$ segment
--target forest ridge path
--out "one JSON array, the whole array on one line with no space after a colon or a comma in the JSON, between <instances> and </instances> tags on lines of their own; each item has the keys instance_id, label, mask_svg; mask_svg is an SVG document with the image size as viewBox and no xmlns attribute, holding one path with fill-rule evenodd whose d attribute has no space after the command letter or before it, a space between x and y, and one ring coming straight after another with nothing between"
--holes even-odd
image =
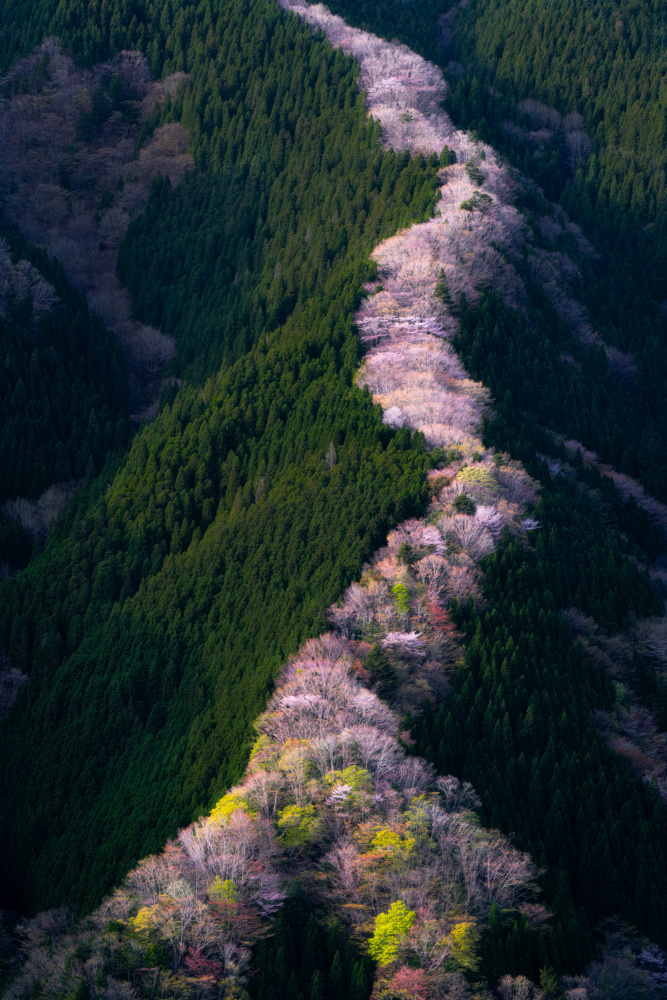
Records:
<instances>
[{"instance_id":1,"label":"forest ridge path","mask_svg":"<svg viewBox=\"0 0 667 1000\"><path fill-rule=\"evenodd\" d=\"M433 295L442 269L454 304L462 293L473 307L485 290L498 292L508 308L524 309L527 301L525 285L516 265L527 258L532 279L540 284L551 304L583 345L603 345L615 378L631 383L637 368L630 357L603 343L582 303L575 297L574 284L580 273L579 262L594 252L580 230L557 205L537 220L536 232L515 205L521 186L529 183L499 159L493 148L456 128L442 106L447 87L440 69L402 44L387 42L370 33L352 27L321 4L310 5L300 0L279 0L281 6L324 32L331 44L359 61L359 84L366 94L369 114L380 123L384 144L398 152L439 156L445 145L456 154L457 163L443 168L435 217L399 233L377 247L373 254L378 266L379 284L368 287L369 297L355 316L362 340L369 347L358 381L367 385L382 406L386 423L422 431L431 447L461 446L467 456L479 448L478 431L482 414L491 402L487 389L470 379L447 341L459 326L451 306ZM590 450L584 458L614 480L624 499L631 494L652 520L667 529L667 507L648 495L638 482L601 463ZM563 235L575 249L568 254L554 248ZM473 200L478 207L468 211L460 206Z\"/></svg>"},{"instance_id":2,"label":"forest ridge path","mask_svg":"<svg viewBox=\"0 0 667 1000\"><path fill-rule=\"evenodd\" d=\"M445 145L456 154L457 163L443 168L434 218L402 231L379 245L372 254L378 266L378 282L367 286L367 297L355 317L361 340L367 349L357 379L382 407L384 423L423 432L429 447L458 448L462 459L433 477L445 474L448 485L435 498L426 519L407 521L390 534L388 547L375 555L372 565L390 587L403 580L395 556L402 541L416 547L434 546L434 554L418 572L437 593L437 600L480 600L480 558L495 546L505 525L515 536L536 523L524 516L533 486L521 466L486 451L481 440L482 417L493 406L488 388L471 379L448 340L460 326L452 307L463 293L473 306L487 289L500 294L507 308L525 309L528 294L516 264L527 259L532 279L540 284L547 298L583 345L603 345L613 373L626 386L632 383L637 368L631 358L604 344L573 290L581 259L595 253L581 231L557 205L532 228L514 204L522 185L530 183L500 160L493 148L456 129L442 105L447 86L439 68L401 44L388 42L349 25L321 4L309 5L300 0L278 0L283 8L298 15L360 64L359 85L365 91L369 114L380 123L384 144L398 152L439 156ZM609 747L629 760L637 774L654 778L667 799L667 745L654 720L630 697L618 720L598 718L601 735ZM634 649L667 661L667 617L647 619L606 647L591 621L573 611L571 626L591 654L602 656L615 679L625 678ZM568 458L573 459L579 447L583 460L611 478L623 500L631 496L667 533L667 507L650 495L638 481L601 462L596 453L573 440L563 440ZM329 620L345 635L352 634L348 622L371 614L383 618L354 583ZM472 494L478 507L472 517L453 516L452 500L462 490ZM411 681L437 691L437 671L416 670ZM453 541L462 553L459 565L453 565L441 543ZM479 483L466 482L465 463L475 457ZM443 271L450 295L449 302L434 294ZM553 248L564 235L575 249L569 254ZM482 196L481 211L461 208L477 195ZM565 470L563 463L547 458L552 475ZM655 565L650 575L664 579L664 569Z\"/></svg>"},{"instance_id":3,"label":"forest ridge path","mask_svg":"<svg viewBox=\"0 0 667 1000\"><path fill-rule=\"evenodd\" d=\"M429 785L428 769L415 758L403 762L395 740L403 710L438 692L462 654L446 610L448 601L470 595L481 604L479 561L493 549L506 525L516 537L536 527L526 509L536 501L535 486L518 463L484 450L480 437L481 419L491 402L486 388L470 379L447 339L458 329L455 314L434 293L442 268L453 298L463 291L472 303L489 287L498 291L508 305L523 308L526 290L514 263L527 246L536 272L545 275L544 287L561 306L586 320L581 306L568 293L567 276L576 260L530 244L529 228L512 202L516 181L497 160L493 150L456 131L438 106L445 88L438 70L402 46L389 45L332 17L325 8L282 2L282 6L299 14L360 61L371 112L381 121L385 141L398 148L437 154L445 143L457 153L457 165L443 171L439 215L382 243L374 252L384 290L373 285L356 318L362 340L370 347L358 377L381 403L386 423L421 430L431 445L458 446L463 458L435 474L441 480L427 517L400 523L374 558L360 583L353 583L328 615L335 634L311 640L289 664L258 727L278 761L286 760L292 783L303 784L304 743L325 735L323 775L328 771L333 747L341 768L357 763L348 735L356 725L373 755L378 747L385 765L373 770L399 776L406 803ZM192 948L206 947L211 922L198 888L225 877L225 858L239 859L237 880L244 902L256 903L269 916L282 902L273 826L284 775L261 768L256 754L243 783L224 798L209 818L184 830L161 858L148 858L127 880L157 927L168 928L173 910L181 907L193 926ZM393 656L400 710L395 719L374 693L363 688L362 644L352 638L358 634L378 642ZM127 919L135 905L124 887L92 917L100 931L112 919ZM358 852L351 844L332 858L343 881L355 870ZM578 231L562 216L545 220L545 231L572 231L582 254L591 252ZM245 798L269 804L259 823L242 813ZM340 781L323 805L333 813L351 790ZM480 186L488 198L483 211L465 211L459 202L472 199ZM530 864L497 839L495 849L525 872ZM455 505L463 491L475 502L474 514L462 515ZM353 881L350 894L341 899L348 913L356 912L357 886ZM416 555L412 572L399 554L406 542ZM13 982L9 1000L20 1000L26 991L25 980ZM241 967L242 949L231 939L228 957ZM235 823L217 823L225 809L239 814ZM378 781L374 791L386 801L391 791ZM160 897L175 885L174 898L161 908ZM467 161L484 174L483 185L465 165ZM437 890L448 882L437 874L429 883ZM440 854L445 860L452 856L451 841ZM296 810L307 800L297 791ZM402 822L400 807L389 818ZM187 890L195 872L195 892Z\"/></svg>"}]
</instances>

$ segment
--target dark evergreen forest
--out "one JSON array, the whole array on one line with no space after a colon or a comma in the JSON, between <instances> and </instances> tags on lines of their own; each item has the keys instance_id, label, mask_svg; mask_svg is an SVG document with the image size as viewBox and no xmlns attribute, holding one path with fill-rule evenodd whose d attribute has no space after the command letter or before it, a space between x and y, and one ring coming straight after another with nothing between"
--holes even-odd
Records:
<instances>
[{"instance_id":1,"label":"dark evergreen forest","mask_svg":"<svg viewBox=\"0 0 667 1000\"><path fill-rule=\"evenodd\" d=\"M456 673L447 704L435 709L429 704L414 728L418 752L434 762L440 771L460 775L480 790L485 822L516 834L518 843L544 868L544 894L558 915L556 934L545 937L533 934L525 921L500 916L487 933L484 949L485 972L493 981L505 967L535 979L546 964L560 970L582 966L594 953L593 931L603 917L618 913L659 940L665 940L667 912L663 904L667 873L663 807L656 789L637 783L627 762L621 762L602 746L593 722L593 710L611 707L615 696L609 675L586 658L563 619L562 610L574 607L596 621L607 634L614 634L630 616L661 613L662 604L649 581L624 556L641 552L655 556L665 551L665 539L633 502L621 503L610 481L581 465L575 479L552 478L535 451L559 453L554 439L519 409L523 385L508 387L495 355L507 350L504 333L521 331L524 321L489 295L474 314L464 309L458 346L469 370L492 387L502 404L495 420L487 426L487 442L520 457L545 485L534 511L541 524L531 552L507 539L486 562L485 585L488 604L480 615L471 604L455 609L455 618L466 635L466 659ZM652 690L647 703L659 709L658 691Z\"/></svg>"},{"instance_id":2,"label":"dark evergreen forest","mask_svg":"<svg viewBox=\"0 0 667 1000\"><path fill-rule=\"evenodd\" d=\"M0 320L0 464L7 468L0 495L37 497L49 483L74 477L86 482L36 555L16 522L0 527L0 560L23 570L0 584L0 644L12 666L30 675L0 733L0 871L3 905L28 913L65 903L88 913L135 863L208 808L244 771L252 740L251 728L287 655L325 627L325 613L397 521L425 510L427 470L443 457L426 452L421 435L389 430L369 394L352 384L362 353L351 317L375 271L368 254L380 240L432 212L439 163L381 150L379 126L367 118L354 63L269 0L224 0L75 4L7 0L0 39L3 69L52 33L88 67L134 45L147 55L154 76L183 69L188 79L160 116L187 126L196 167L177 188L157 177L146 210L129 226L117 263L139 318L175 337L179 353L170 370L184 381L165 390L157 419L129 438L122 354L55 263L5 228L12 261L28 260L54 288L58 301L42 316L28 298L12 302ZM533 287L528 315L510 313L491 294L472 312L462 300L457 348L468 371L490 388L497 405L484 442L517 457L543 485L529 546L506 537L484 564L486 607L452 606L467 649L444 702L409 720L419 754L473 784L481 796L480 821L511 833L539 864L545 902L555 914L553 934L537 935L517 912L495 912L482 940L482 973L491 983L503 974L579 971L595 956L599 921L616 914L667 946L667 842L661 797L600 741L592 714L615 703L611 677L577 643L562 612L576 607L609 635L664 606L644 567L667 549L663 534L632 501L623 503L609 481L579 461L570 476L553 478L538 454L565 457L553 431L572 434L661 499L667 498L667 351L665 347L665 161L664 25L663 5L553 2L524 5L473 0L452 19L452 44L444 55L433 28L441 4L334 2L330 8L360 26L407 43L450 68L450 114L500 149L579 222L601 254L585 266L580 292L606 342L634 355L639 371L631 385L615 378L601 349L579 347ZM297 898L255 956L262 970L249 987L256 1000L367 998L373 968L334 926L325 931ZM531 146L525 98L582 115L593 154L572 170L562 129ZM636 690L666 727L667 692L650 664L636 660ZM543 205L540 193L526 197L525 210Z\"/></svg>"},{"instance_id":3,"label":"dark evergreen forest","mask_svg":"<svg viewBox=\"0 0 667 1000\"><path fill-rule=\"evenodd\" d=\"M323 629L325 610L379 544L390 524L416 510L426 497L424 472L429 460L418 437L388 431L370 397L351 385L360 349L350 317L370 272L368 253L380 237L431 212L437 164L382 152L355 85L354 65L268 2L200 8L188 35L190 79L181 110L191 127L196 159L217 156L207 171L171 191L167 182L155 184L146 214L129 231L119 262L145 315L156 313L182 344L185 363L209 379L190 382L134 440L128 456L78 500L25 573L3 585L2 636L12 664L32 675L3 730L3 879L8 899L30 911L66 900L89 910L141 855L157 849L174 830L200 813L242 772L249 749L250 727L284 658L307 636ZM242 260L238 281L216 249L231 229ZM206 84L216 52L225 65L213 88ZM333 440L338 462L329 471L323 459ZM218 287L215 309L204 292Z\"/></svg>"},{"instance_id":4,"label":"dark evergreen forest","mask_svg":"<svg viewBox=\"0 0 667 1000\"><path fill-rule=\"evenodd\" d=\"M667 417L664 388L667 373L667 321L663 307L667 294L667 155L665 151L667 100L664 83L667 13L663 4L634 3L622 4L541 0L531 4L473 0L448 20L449 44L444 49L434 28L439 14L452 5L389 0L381 4L332 0L331 9L353 23L390 39L397 37L443 67L450 87L446 105L457 126L477 132L541 187L547 198L560 203L594 243L600 257L583 262L578 292L604 342L633 355L640 371L633 385L613 388L607 359L591 357L586 364L607 381L591 399L578 398L575 410L561 422L612 465L641 480L653 495L666 498ZM573 161L567 128L586 133L591 156ZM550 376L545 383L558 409L568 409L572 397ZM540 196L527 191L524 208L546 209ZM527 408L546 412L540 393L526 396ZM534 120L521 105L527 98L544 106ZM546 113L550 107L557 114L554 121ZM581 120L567 121L574 112Z\"/></svg>"},{"instance_id":5,"label":"dark evergreen forest","mask_svg":"<svg viewBox=\"0 0 667 1000\"><path fill-rule=\"evenodd\" d=\"M93 478L103 467L107 452L124 450L129 437L125 364L120 346L95 315L90 315L84 298L67 284L60 264L26 242L14 227L0 221L0 239L4 240L3 308L0 312L0 355L4 360L0 375L0 503L15 497L37 499L50 484L75 479ZM17 520L8 520L0 514L0 564L13 569L25 567L33 544ZM46 291L46 301L40 309L32 300L35 281Z\"/></svg>"},{"instance_id":6,"label":"dark evergreen forest","mask_svg":"<svg viewBox=\"0 0 667 1000\"><path fill-rule=\"evenodd\" d=\"M2 234L9 244L13 263L29 262L46 281L52 284L56 303L42 315L35 312L30 293L19 299L10 283L6 313L0 320L0 351L4 357L0 386L0 463L6 471L0 486L0 501L15 496L37 497L50 483L93 475L101 470L106 452L125 447L128 435L125 371L121 348L96 317L89 314L84 298L68 286L60 266L20 238L16 231L6 226Z\"/></svg>"}]
</instances>

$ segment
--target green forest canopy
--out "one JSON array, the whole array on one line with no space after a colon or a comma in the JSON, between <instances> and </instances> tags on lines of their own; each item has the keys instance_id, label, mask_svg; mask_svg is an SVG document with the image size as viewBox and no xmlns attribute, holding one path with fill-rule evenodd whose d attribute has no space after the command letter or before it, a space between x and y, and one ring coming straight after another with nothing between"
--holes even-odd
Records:
<instances>
[{"instance_id":1,"label":"green forest canopy","mask_svg":"<svg viewBox=\"0 0 667 1000\"><path fill-rule=\"evenodd\" d=\"M126 460L79 501L26 572L4 584L0 630L12 664L32 674L2 732L3 866L8 899L29 911L67 900L87 910L134 862L207 807L243 770L253 720L285 656L324 625L324 611L380 543L389 525L417 508L425 497L425 457L420 439L386 429L369 395L351 386L360 347L350 318L370 269L368 253L377 241L411 219L431 214L437 165L384 152L356 89L354 64L266 0L202 6L188 31L190 80L181 111L192 129L195 160L209 164L173 192L167 182L155 184L146 214L130 229L119 260L121 272L144 274L132 289L142 316L165 304L165 322L197 377L135 438ZM238 283L222 250L230 231L240 257ZM339 460L329 472L323 458L333 440Z\"/></svg>"},{"instance_id":2,"label":"green forest canopy","mask_svg":"<svg viewBox=\"0 0 667 1000\"><path fill-rule=\"evenodd\" d=\"M0 218L0 252L3 258L3 306L0 310L0 464L0 504L15 497L37 499L50 484L95 476L103 467L107 453L125 449L129 436L126 372L121 346L96 316L90 314L84 298L67 284L61 265L24 240L18 231ZM0 567L23 568L29 559L33 544L17 519L9 520L0 514ZM33 300L31 282L38 282L46 293L46 301L37 308Z\"/></svg>"},{"instance_id":3,"label":"green forest canopy","mask_svg":"<svg viewBox=\"0 0 667 1000\"><path fill-rule=\"evenodd\" d=\"M119 256L119 272L130 287L140 316L176 336L185 387L83 493L28 570L1 586L0 639L15 666L31 672L10 719L0 728L3 878L7 900L28 911L68 901L89 910L141 855L156 849L240 775L247 758L250 727L286 654L324 625L324 611L382 540L389 525L422 507L428 459L418 436L388 431L370 397L351 385L360 350L350 317L371 270L367 255L376 242L410 220L429 217L435 189L436 164L380 151L378 128L367 121L352 63L267 0L180 5L88 8L11 3L6 15L26 51L47 32L59 32L81 61L91 63L133 43L148 53L154 72L188 69L186 92L168 113L188 125L198 169L175 190L156 181L147 211L131 226ZM474 316L464 309L459 348L473 375L484 379L499 399L499 420L487 429L487 439L532 465L545 481L534 551L507 544L486 565L487 610L458 609L468 649L445 709L426 714L416 730L422 752L479 785L486 820L514 832L547 868L543 887L558 919L546 957L522 922L498 923L484 955L492 974L521 967L533 974L547 958L560 968L580 968L592 953L591 926L617 908L661 942L666 941L664 812L658 798L603 748L591 722L591 710L614 700L610 681L575 647L559 610L575 605L609 631L661 607L645 575L631 560L664 545L633 506L610 503L626 540L602 522L599 484L552 482L534 454L555 447L531 410L560 335L548 313L528 324L489 297ZM560 404L559 419L579 420L576 378L557 366L539 421ZM622 251L615 246L590 286L601 298ZM601 392L614 390L594 355L588 377ZM662 336L657 315L644 303L645 339ZM516 340L515 379L509 379L498 357ZM339 461L328 471L323 457L333 440ZM630 313L629 285L620 283L616 294ZM469 92L460 90L461 114L469 113ZM565 181L564 199L579 180ZM564 386L575 402L559 401ZM636 221L626 206L628 233Z\"/></svg>"},{"instance_id":4,"label":"green forest canopy","mask_svg":"<svg viewBox=\"0 0 667 1000\"><path fill-rule=\"evenodd\" d=\"M605 379L595 402L578 398L574 418L564 418L559 429L578 436L607 461L640 480L653 495L667 499L667 397L663 389L667 378L667 184L667 101L666 68L667 7L666 3L556 0L473 0L453 13L450 45L446 50L439 44L434 22L447 4L385 0L381 3L331 0L330 8L354 24L391 39L398 38L445 67L450 92L445 104L459 127L474 130L542 186L548 198L559 201L593 241L600 257L582 261L578 293L589 310L594 326L607 344L632 354L639 363L639 374L633 385L613 387L607 360L592 357L587 365ZM562 116L578 112L592 143L592 155L571 174L564 131L558 128L536 145L525 134L535 127L518 106L527 97L547 104ZM549 212L544 200L527 191L524 207L530 220L531 211ZM552 413L569 405L560 392L550 407ZM507 129L513 121L523 128Z\"/></svg>"}]
</instances>

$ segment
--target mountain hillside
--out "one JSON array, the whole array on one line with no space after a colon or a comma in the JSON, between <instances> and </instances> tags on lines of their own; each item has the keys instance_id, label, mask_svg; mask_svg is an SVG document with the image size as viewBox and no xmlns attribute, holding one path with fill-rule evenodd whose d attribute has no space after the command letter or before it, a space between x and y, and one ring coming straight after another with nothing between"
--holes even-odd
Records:
<instances>
[{"instance_id":1,"label":"mountain hillside","mask_svg":"<svg viewBox=\"0 0 667 1000\"><path fill-rule=\"evenodd\" d=\"M252 8L266 32L255 48L240 44L251 8L223 4L217 22L219 59L239 59L227 67L249 90L213 91L208 83L212 56L201 48L210 28L204 15L191 43L191 75L177 112L197 134L196 163L212 140L228 151L220 164L189 175L174 189L167 180L155 184L142 222L130 229L119 258L120 272L133 259L155 297L165 301L160 282L169 283L173 300L163 325L187 356L194 330L200 331L200 369L207 374L210 349L227 361L206 380L189 379L152 424L140 430L120 463L71 505L46 547L22 575L4 584L1 640L11 667L30 675L3 730L3 877L8 902L29 910L66 901L90 908L136 860L197 814L243 771L251 723L283 658L322 623L325 609L380 542L390 523L416 509L426 496L425 469L429 462L420 443L385 427L369 396L351 385L360 347L350 317L370 272L367 254L378 239L431 209L437 166L382 152L356 92L354 66L268 2ZM222 252L229 226L236 236L229 253L242 252L237 282ZM222 322L208 306L213 288L226 296ZM255 84L265 60L281 71ZM323 458L333 441L338 461L329 469ZM149 298L136 289L137 308L148 308ZM244 128L245 116L254 116L255 133ZM170 269L184 268L183 285ZM358 209L347 195L358 190Z\"/></svg>"},{"instance_id":2,"label":"mountain hillside","mask_svg":"<svg viewBox=\"0 0 667 1000\"><path fill-rule=\"evenodd\" d=\"M660 41L667 29L664 4L537 3L530 5L479 0L463 4L405 3L393 0L372 4L333 0L330 9L357 26L406 43L444 67L450 87L445 103L457 126L473 130L537 183L546 197L558 202L593 242L597 252L584 257L573 280L594 330L606 345L631 356L637 366L634 375L627 369L622 399L609 383L591 398L579 394L571 417L580 425L571 433L621 473L640 479L648 492L664 501L667 478L663 460L667 418L664 402L666 324L664 304L667 299L665 255L666 189L664 138L667 119L664 90L664 49ZM530 397L528 408L546 422L554 412L539 395ZM523 195L527 207L544 214L539 194ZM555 405L562 410L570 393L560 388ZM607 366L600 358L597 363L600 376ZM617 365L607 353L612 374Z\"/></svg>"},{"instance_id":3,"label":"mountain hillside","mask_svg":"<svg viewBox=\"0 0 667 1000\"><path fill-rule=\"evenodd\" d=\"M667 624L664 615L665 495L662 467L661 323L658 272L647 268L638 290L642 328L629 321L633 286L619 282L614 317L600 306L641 217L625 205L629 243L611 245L576 200L587 156L571 170L572 135L559 109L538 143L527 124L547 97L512 89L477 121L473 59L457 67L448 57L464 51L467 8L333 6L364 28L302 0L222 2L116 11L110 19L40 5L20 26L26 51L49 30L62 35L8 76L8 102L30 90L40 114L55 96L64 49L76 60L63 77L80 96L78 170L124 117L139 165L118 154L114 191L79 229L63 219L76 253L117 219L100 261L118 253L105 309L120 301L129 344L141 327L171 346L153 372L157 417L105 445L39 551L1 585L0 639L10 710L0 725L2 752L2 903L26 916L5 951L6 995L288 998L445 997L660 996L666 971ZM176 173L157 175L149 147L178 132ZM56 308L16 250L6 267L40 290L39 309ZM117 67L130 65L155 105L125 91ZM93 303L100 288L76 265L69 277ZM57 249L54 233L33 213L31 237ZM59 162L55 197L75 209ZM447 68L367 29L409 41ZM45 280L58 266L28 247ZM472 3L471 24L490 10Z\"/></svg>"}]
</instances>

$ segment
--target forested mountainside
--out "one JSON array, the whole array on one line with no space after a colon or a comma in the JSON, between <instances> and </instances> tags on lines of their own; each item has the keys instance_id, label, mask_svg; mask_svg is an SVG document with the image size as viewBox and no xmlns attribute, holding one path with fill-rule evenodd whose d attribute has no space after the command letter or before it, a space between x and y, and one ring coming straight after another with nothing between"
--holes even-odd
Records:
<instances>
[{"instance_id":1,"label":"forested mountainside","mask_svg":"<svg viewBox=\"0 0 667 1000\"><path fill-rule=\"evenodd\" d=\"M478 135L459 132L438 106L446 92L439 71L405 49L353 31L322 8L284 0L293 17L268 0L90 10L9 5L5 15L26 53L53 31L100 88L82 113L79 137L94 136L119 98L113 61L129 45L146 54L145 72L179 81L143 119L141 142L159 127L186 127L195 169L153 183L146 209L128 227L116 263L140 321L157 326L177 344L157 417L79 491L28 568L3 584L0 637L6 672L25 681L2 729L2 902L27 914L65 904L90 917L73 925L71 911L55 909L20 926L21 958L6 965L10 996L228 996L330 998L471 996L662 995L667 938L665 817L667 696L662 582L654 560L666 551L660 374L664 359L657 270L644 269L636 328L634 288L616 281L613 323L599 309L623 257L570 198L582 173L568 178L569 127L559 124L522 166L535 177L549 142L562 184L545 192L573 210L588 236L480 140L493 134L471 116L467 78L448 92L457 123L478 126ZM435 53L431 8L390 4L347 14ZM245 778L204 820L182 830L242 777L252 747L251 721L261 713L285 658L326 625L335 630L290 661L263 717ZM56 48L49 44L27 78L11 77L14 93L54 85ZM519 116L497 142L517 162L534 139ZM537 113L518 92L505 115ZM131 180L131 166L118 158L118 192ZM465 10L439 22L442 42ZM28 249L41 271L58 266ZM619 217L639 240L630 209Z\"/></svg>"},{"instance_id":2,"label":"forested mountainside","mask_svg":"<svg viewBox=\"0 0 667 1000\"><path fill-rule=\"evenodd\" d=\"M330 8L356 25L402 41L445 66L450 86L446 103L457 125L475 131L539 184L548 198L559 202L593 242L598 253L581 262L577 292L590 313L592 325L606 343L633 356L640 366L637 378L623 393L623 433L615 426L619 400L607 386L594 396L578 400L569 419L580 423L575 434L617 468L639 478L654 495L664 498L667 473L664 461L667 414L664 397L667 284L667 187L665 151L667 108L664 87L664 37L666 16L663 4L537 2L530 5L477 0L465 4L405 3L400 0L371 4L334 0ZM530 392L524 405L546 422L551 408L539 392ZM554 406L566 407L570 392L553 384ZM529 207L535 207L535 194L526 196ZM600 378L607 367L600 358ZM544 384L551 390L553 375Z\"/></svg>"},{"instance_id":3,"label":"forested mountainside","mask_svg":"<svg viewBox=\"0 0 667 1000\"><path fill-rule=\"evenodd\" d=\"M232 357L205 382L189 383L135 439L119 469L71 507L41 555L19 577L5 583L1 631L11 666L31 674L3 731L3 874L9 899L30 910L67 901L88 909L143 855L196 815L242 771L249 746L249 728L284 657L322 624L324 611L380 542L390 523L416 509L426 496L424 448L406 432L391 433L369 396L351 385L360 349L350 316L369 271L368 254L379 238L431 211L436 165L382 152L355 86L354 65L268 2L257 5L227 4L200 14L193 29L182 112L192 126L195 159L215 144L226 149L225 158L171 190L168 183L156 184L144 222L129 232L119 264L146 255L145 227L180 219L171 237L203 252L176 256L174 267L194 266L181 283L173 274L171 312L182 309L184 353L194 332L193 308L199 307L204 372L210 349ZM238 279L218 268L217 247L233 224L241 242ZM167 236L162 257L141 267L159 295L171 277ZM225 279L230 310L211 319L205 290ZM226 64L223 74L211 73L211 49ZM233 351L239 341L251 350L234 362ZM325 465L324 457L332 441L338 460ZM216 211L225 198L233 217ZM161 252L157 232L149 245Z\"/></svg>"},{"instance_id":4,"label":"forested mountainside","mask_svg":"<svg viewBox=\"0 0 667 1000\"><path fill-rule=\"evenodd\" d=\"M451 776L437 777L433 766L408 753L398 716L362 685L371 683L401 712L418 710L425 693L443 700L450 680L471 673L478 661L479 641L469 645L466 666L461 661L461 636L445 606L464 621L480 600L480 563L500 539L504 571L539 528L537 519L525 517L529 504L548 523L549 515L536 500L538 486L514 460L488 451L471 433L467 446L477 457L472 464L453 458L435 475L427 518L404 521L328 616L335 631L308 643L289 662L267 709L255 725L257 736L244 781L225 795L206 818L181 831L160 855L144 859L115 894L89 917L72 926L66 911L53 911L21 926L27 959L7 996L92 990L99 995L206 995L216 988L226 996L239 996L253 948L256 974L248 984L251 996L367 997L372 983L378 996L473 998L485 994L484 980L497 984L502 996L541 996L569 986L587 991L602 974L624 989L655 987L647 962L662 970L666 957L650 942L632 939L639 961L627 949L627 933L618 928L605 937L604 963L575 978L557 974L582 967L591 954L585 915L556 893L554 914L539 901L535 863L495 831L482 828L475 813L482 805L473 788ZM611 707L615 696L608 676L572 645L567 620L542 612L543 638L554 650L552 698L561 698L566 721L550 728L548 754L561 749L564 738L579 750L578 725L588 726L590 704ZM531 755L538 741L529 690L516 691L516 680L533 677L514 655L512 679L505 661L500 675L528 709L516 742ZM650 611L650 586L637 575L627 580L649 603L635 605L639 612ZM622 795L636 793L636 780L623 765L616 776ZM479 387L467 379L457 396L473 399ZM591 756L600 761L600 743L590 726ZM427 713L421 731L435 736L437 724ZM271 922L288 894L292 897L275 926ZM327 933L314 914L329 913ZM632 802L642 814L652 800ZM540 978L543 989L532 987L527 977ZM576 709L583 690L591 701ZM367 941L368 959L357 949ZM470 594L465 610L457 601Z\"/></svg>"},{"instance_id":5,"label":"forested mountainside","mask_svg":"<svg viewBox=\"0 0 667 1000\"><path fill-rule=\"evenodd\" d=\"M127 392L124 362L120 347L96 316L90 315L84 298L70 287L57 263L29 244L11 226L3 226L0 247L0 353L4 360L0 375L0 466L4 469L0 486L0 573L26 564L31 546L14 507L5 503L16 496L34 500L54 483L93 477L101 471L107 452L123 449L128 441Z\"/></svg>"}]
</instances>

